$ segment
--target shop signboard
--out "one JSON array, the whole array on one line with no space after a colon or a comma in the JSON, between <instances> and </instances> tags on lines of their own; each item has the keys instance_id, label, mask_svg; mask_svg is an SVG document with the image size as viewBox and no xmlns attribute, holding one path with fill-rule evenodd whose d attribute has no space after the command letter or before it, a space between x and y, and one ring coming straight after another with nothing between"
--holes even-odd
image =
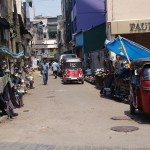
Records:
<instances>
[{"instance_id":1,"label":"shop signboard","mask_svg":"<svg viewBox=\"0 0 150 150\"><path fill-rule=\"evenodd\" d=\"M37 63L38 59L36 58L32 58L32 66L34 69L38 68Z\"/></svg>"},{"instance_id":2,"label":"shop signboard","mask_svg":"<svg viewBox=\"0 0 150 150\"><path fill-rule=\"evenodd\" d=\"M144 22L146 23L142 22L140 23L130 23L130 30L131 32L136 31L145 31L143 32L147 31L150 31L150 22Z\"/></svg>"},{"instance_id":3,"label":"shop signboard","mask_svg":"<svg viewBox=\"0 0 150 150\"><path fill-rule=\"evenodd\" d=\"M115 35L116 34L126 34L141 33L149 33L150 31L150 20L131 20L129 21L115 21L111 22L111 34ZM108 26L107 27L108 29Z\"/></svg>"}]
</instances>

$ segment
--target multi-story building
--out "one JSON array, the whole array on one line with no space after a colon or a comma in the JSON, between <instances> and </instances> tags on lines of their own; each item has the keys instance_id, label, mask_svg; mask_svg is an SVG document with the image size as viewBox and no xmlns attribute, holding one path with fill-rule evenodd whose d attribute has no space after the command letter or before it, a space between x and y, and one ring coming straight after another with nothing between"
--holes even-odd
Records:
<instances>
[{"instance_id":1,"label":"multi-story building","mask_svg":"<svg viewBox=\"0 0 150 150\"><path fill-rule=\"evenodd\" d=\"M109 40L113 40L115 38L119 35L142 45L150 49L150 41L149 43L150 35L150 16L149 9L150 1L148 0L127 0L123 1L117 0L107 0L107 37ZM111 57L115 57L114 56L111 52Z\"/></svg>"},{"instance_id":2,"label":"multi-story building","mask_svg":"<svg viewBox=\"0 0 150 150\"><path fill-rule=\"evenodd\" d=\"M105 0L72 0L71 7L72 5L71 12L71 22L72 34L78 33L78 32L82 31L87 30L93 27L101 24L105 22Z\"/></svg>"},{"instance_id":3,"label":"multi-story building","mask_svg":"<svg viewBox=\"0 0 150 150\"><path fill-rule=\"evenodd\" d=\"M57 52L59 56L62 52L63 54L63 48L61 47L63 47L65 43L64 39L65 37L64 31L64 27L63 24L64 26L63 22L64 23L62 19L62 15L58 16L57 17L57 24L58 22L57 29L57 37L58 51Z\"/></svg>"},{"instance_id":4,"label":"multi-story building","mask_svg":"<svg viewBox=\"0 0 150 150\"><path fill-rule=\"evenodd\" d=\"M29 2L27 1L17 0L16 2L17 8L16 6L17 10L17 17L19 21L18 22L18 30L19 30L18 34L19 40L18 45L20 50L23 50L25 55L27 56L31 56L30 55L31 48L29 43L33 37L33 36L30 32L31 26L30 28L31 24L30 21L30 17L29 8L32 6L29 6ZM30 4L32 1L33 0L30 0Z\"/></svg>"},{"instance_id":5,"label":"multi-story building","mask_svg":"<svg viewBox=\"0 0 150 150\"><path fill-rule=\"evenodd\" d=\"M32 28L34 36L33 38L32 45L32 56L34 56L38 59L40 60L44 57L47 57L47 43L46 45L47 41L47 35L46 37L47 29L47 17L37 16L35 16L33 21L32 24ZM45 37L44 35L45 33Z\"/></svg>"},{"instance_id":6,"label":"multi-story building","mask_svg":"<svg viewBox=\"0 0 150 150\"><path fill-rule=\"evenodd\" d=\"M62 44L61 51L63 53L72 53L73 51L73 45L71 41L72 40L71 27L71 0L61 0L62 14L62 27L63 25L62 34L65 35L61 37L64 38L61 40L65 42Z\"/></svg>"},{"instance_id":7,"label":"multi-story building","mask_svg":"<svg viewBox=\"0 0 150 150\"><path fill-rule=\"evenodd\" d=\"M47 33L48 39L47 43L48 45L48 58L53 59L54 59L55 54L56 55L58 47L57 44L57 25L58 25L57 21L57 17L49 17L47 21L47 31L48 35Z\"/></svg>"},{"instance_id":8,"label":"multi-story building","mask_svg":"<svg viewBox=\"0 0 150 150\"><path fill-rule=\"evenodd\" d=\"M7 60L7 66L9 66L9 62L10 62L11 65L12 59L15 59L12 61L19 62L19 64L21 59L17 59L18 57L23 55L24 54L19 52L24 52L25 55L28 55L29 46L29 42L32 38L32 36L26 27L26 17L25 15L26 11L26 7L23 7L23 1L24 3L28 3L28 2L20 0L1 0L0 3L0 46L0 50L2 55L0 55L0 65L3 60ZM10 56L12 57L8 57L8 55Z\"/></svg>"},{"instance_id":9,"label":"multi-story building","mask_svg":"<svg viewBox=\"0 0 150 150\"><path fill-rule=\"evenodd\" d=\"M38 16L34 18L33 25L34 36L33 40L32 47L35 53L34 54L41 62L42 58L46 58L50 60L53 60L55 55L57 52L57 47L58 49L57 42L57 17L48 17Z\"/></svg>"},{"instance_id":10,"label":"multi-story building","mask_svg":"<svg viewBox=\"0 0 150 150\"><path fill-rule=\"evenodd\" d=\"M8 44L10 44L9 41L10 36L9 38L9 36L10 24L12 20L12 9L9 10L11 10L10 12L8 11L10 6L10 4L8 7L8 0L1 0L0 3L0 36L1 34L0 39L0 47L4 47L11 48L11 45ZM11 2L11 7L12 5L12 0Z\"/></svg>"},{"instance_id":11,"label":"multi-story building","mask_svg":"<svg viewBox=\"0 0 150 150\"><path fill-rule=\"evenodd\" d=\"M71 5L71 25L72 37L72 41L74 44L74 51L78 56L78 57L82 58L83 62L83 65L86 69L87 65L92 68L93 69L95 69L101 67L102 61L98 58L100 58L101 52L104 47L104 42L106 37L105 32L106 34L106 23L105 25L106 19L105 0L72 0ZM87 62L91 62L89 63L87 64Z\"/></svg>"},{"instance_id":12,"label":"multi-story building","mask_svg":"<svg viewBox=\"0 0 150 150\"><path fill-rule=\"evenodd\" d=\"M20 42L21 40L20 31L20 27L17 9L17 5L19 0L4 0L0 1L0 19L1 17L0 26L1 26L0 31L1 36L0 43L1 47L5 47L10 51L14 52L15 53L19 53L21 50L21 46Z\"/></svg>"}]
</instances>

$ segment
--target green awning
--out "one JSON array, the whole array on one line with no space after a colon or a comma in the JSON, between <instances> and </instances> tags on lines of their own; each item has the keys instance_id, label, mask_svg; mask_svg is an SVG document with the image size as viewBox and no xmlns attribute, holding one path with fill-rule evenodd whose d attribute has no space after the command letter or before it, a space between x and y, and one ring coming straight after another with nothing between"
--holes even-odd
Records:
<instances>
[{"instance_id":1,"label":"green awning","mask_svg":"<svg viewBox=\"0 0 150 150\"><path fill-rule=\"evenodd\" d=\"M100 50L104 48L104 44L106 39L106 24L105 23L92 28L91 29L84 32L84 51L85 53L89 53L93 51Z\"/></svg>"}]
</instances>

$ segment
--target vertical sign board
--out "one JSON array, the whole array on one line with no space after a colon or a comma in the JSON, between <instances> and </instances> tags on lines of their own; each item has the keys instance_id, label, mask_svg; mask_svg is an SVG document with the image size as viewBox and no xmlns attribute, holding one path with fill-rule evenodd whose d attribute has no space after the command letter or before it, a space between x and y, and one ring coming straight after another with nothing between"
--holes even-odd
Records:
<instances>
[{"instance_id":1,"label":"vertical sign board","mask_svg":"<svg viewBox=\"0 0 150 150\"><path fill-rule=\"evenodd\" d=\"M37 69L38 67L37 63L38 59L36 58L32 58L32 65L33 69Z\"/></svg>"}]
</instances>

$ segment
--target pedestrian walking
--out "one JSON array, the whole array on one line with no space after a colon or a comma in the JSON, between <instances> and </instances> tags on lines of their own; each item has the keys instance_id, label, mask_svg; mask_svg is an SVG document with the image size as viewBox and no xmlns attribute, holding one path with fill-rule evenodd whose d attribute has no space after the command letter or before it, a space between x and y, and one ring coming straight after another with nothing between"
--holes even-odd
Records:
<instances>
[{"instance_id":1,"label":"pedestrian walking","mask_svg":"<svg viewBox=\"0 0 150 150\"><path fill-rule=\"evenodd\" d=\"M57 77L59 65L57 62L57 60L54 60L54 61L52 65L53 71L55 78L56 80L57 78Z\"/></svg>"},{"instance_id":2,"label":"pedestrian walking","mask_svg":"<svg viewBox=\"0 0 150 150\"><path fill-rule=\"evenodd\" d=\"M43 64L41 66L41 70L43 78L43 82L45 86L46 85L48 80L48 75L49 65L46 60L45 58L43 61Z\"/></svg>"}]
</instances>

